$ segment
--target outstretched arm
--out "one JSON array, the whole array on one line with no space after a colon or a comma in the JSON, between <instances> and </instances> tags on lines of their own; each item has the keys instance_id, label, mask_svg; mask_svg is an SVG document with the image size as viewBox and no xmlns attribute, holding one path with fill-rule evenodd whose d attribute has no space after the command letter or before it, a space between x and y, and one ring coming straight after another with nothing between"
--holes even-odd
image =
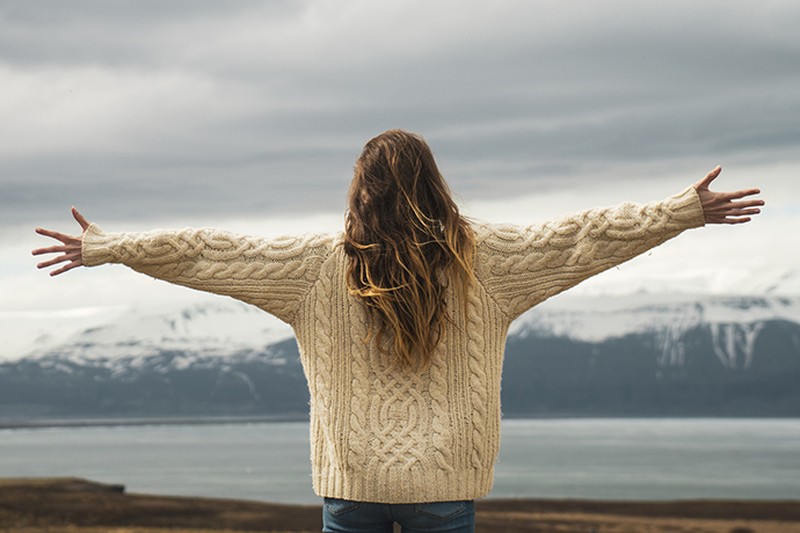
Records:
<instances>
[{"instance_id":1,"label":"outstretched arm","mask_svg":"<svg viewBox=\"0 0 800 533\"><path fill-rule=\"evenodd\" d=\"M635 257L689 229L707 224L739 224L747 222L758 213L764 202L759 199L748 198L761 192L756 188L730 192L712 192L708 186L722 171L718 167L681 193L665 200L641 205L626 203L610 208L597 208L530 227L487 225L480 230L478 237L479 251L476 263L478 277L511 320L533 306L571 287L592 276Z\"/></svg>"},{"instance_id":2,"label":"outstretched arm","mask_svg":"<svg viewBox=\"0 0 800 533\"><path fill-rule=\"evenodd\" d=\"M37 227L38 233L59 241L58 245L33 250L33 255L60 254L38 264L39 269L65 263L50 274L57 275L80 266L90 267L110 263L123 264L137 271L168 282L212 293L230 296L254 305L291 324L304 298L315 282L322 264L333 251L336 240L334 235L320 234L280 237L268 239L235 234L209 228L126 233L105 232L95 224L90 224L73 207L73 215L83 230L81 235L69 235Z\"/></svg>"},{"instance_id":3,"label":"outstretched arm","mask_svg":"<svg viewBox=\"0 0 800 533\"><path fill-rule=\"evenodd\" d=\"M73 216L80 226L82 230L81 235L69 235L54 231L41 228L35 228L36 233L52 238L61 242L63 244L42 248L34 249L31 254L35 255L52 254L62 254L46 261L41 262L37 264L37 268L45 268L62 263L67 262L67 264L57 269L50 272L51 276L59 275L72 269L83 265L82 254L82 238L90 224L78 211L74 206L71 209Z\"/></svg>"},{"instance_id":4,"label":"outstretched arm","mask_svg":"<svg viewBox=\"0 0 800 533\"><path fill-rule=\"evenodd\" d=\"M761 213L759 207L764 205L764 201L760 199L744 199L747 197L760 194L760 190L756 188L740 190L731 192L714 192L709 190L709 186L720 174L722 170L721 166L717 166L703 178L693 185L700 199L706 223L725 224L736 224L745 223L751 220L750 216Z\"/></svg>"}]
</instances>

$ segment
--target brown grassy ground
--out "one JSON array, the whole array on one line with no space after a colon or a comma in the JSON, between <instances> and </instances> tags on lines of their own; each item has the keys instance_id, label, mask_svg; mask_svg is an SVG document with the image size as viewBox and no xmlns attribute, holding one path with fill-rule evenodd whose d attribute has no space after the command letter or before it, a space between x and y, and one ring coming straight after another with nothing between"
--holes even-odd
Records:
<instances>
[{"instance_id":1,"label":"brown grassy ground","mask_svg":"<svg viewBox=\"0 0 800 533\"><path fill-rule=\"evenodd\" d=\"M300 533L321 531L319 506L298 506L216 499L168 497L124 493L123 487L96 483L74 478L0 480L0 531L23 533L206 533L286 532ZM618 502L567 500L488 500L477 502L478 532L507 533L529 532L548 533L800 533L800 502L722 501Z\"/></svg>"}]
</instances>

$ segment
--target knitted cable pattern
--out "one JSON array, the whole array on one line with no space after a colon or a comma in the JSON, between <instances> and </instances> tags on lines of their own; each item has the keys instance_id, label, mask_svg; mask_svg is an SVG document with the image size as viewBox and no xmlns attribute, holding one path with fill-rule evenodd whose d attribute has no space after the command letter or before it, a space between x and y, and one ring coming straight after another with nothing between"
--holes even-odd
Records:
<instances>
[{"instance_id":1,"label":"knitted cable pattern","mask_svg":"<svg viewBox=\"0 0 800 533\"><path fill-rule=\"evenodd\" d=\"M311 455L313 464L326 465L326 475L315 478L315 484L319 491L325 491L324 483L341 479L335 470L341 464L336 458L339 452L341 436L334 430L341 417L348 417L347 411L331 409L337 400L334 394L333 383L336 377L334 373L334 355L333 344L335 340L331 335L315 335L312 339L313 357L309 357L309 352L304 351L304 367L308 368L307 377L311 394L312 417L311 434ZM316 302L313 306L314 330L321 332L330 332L333 328L333 306L320 302ZM332 271L337 265L331 261L326 261L317 284L320 293L315 298L333 298L333 280Z\"/></svg>"},{"instance_id":2,"label":"knitted cable pattern","mask_svg":"<svg viewBox=\"0 0 800 533\"><path fill-rule=\"evenodd\" d=\"M481 245L489 252L479 271L478 275L511 321L535 305L567 289L592 276L626 261L664 242L690 227L703 226L704 219L695 190L691 187L665 201L641 205L625 203L615 207L591 209L572 216L559 218L541 225L522 227L510 225L484 225L481 230Z\"/></svg>"},{"instance_id":3,"label":"knitted cable pattern","mask_svg":"<svg viewBox=\"0 0 800 533\"><path fill-rule=\"evenodd\" d=\"M310 421L312 477L314 489L320 496L391 503L458 500L479 498L490 492L499 443L500 419L500 382L504 347L509 323L531 306L599 272L634 257L689 228L703 225L703 211L692 188L661 202L642 205L625 204L609 209L595 209L536 226L476 225L475 281L464 295L449 286L446 297L451 320L426 372L392 368L391 359L366 340L370 326L365 306L348 293L345 281L347 262L340 235L312 235L274 239L259 239L206 229L131 233L106 233L93 224L83 237L83 261L88 266L117 262L169 282L237 298L253 304L293 325L311 398Z\"/></svg>"},{"instance_id":4,"label":"knitted cable pattern","mask_svg":"<svg viewBox=\"0 0 800 533\"><path fill-rule=\"evenodd\" d=\"M453 433L452 428L453 426L448 408L449 404L448 397L448 379L447 352L442 348L448 344L448 339L445 337L437 348L437 352L432 360L429 372L430 383L428 388L430 400L430 408L432 416L432 424L431 422L433 460L437 469L448 473L453 471L454 467L453 449L457 443L451 437Z\"/></svg>"},{"instance_id":5,"label":"knitted cable pattern","mask_svg":"<svg viewBox=\"0 0 800 533\"><path fill-rule=\"evenodd\" d=\"M367 358L361 357L353 357L351 361L352 369L352 389L349 408L350 412L350 431L346 462L349 471L355 473L354 482L360 485L354 489L365 495L368 491L364 481L368 479L374 479L375 472L367 472L368 459L371 455L370 443L371 435L370 428L369 405L370 389L375 380L375 373ZM350 322L349 339L350 346L347 353L361 353L367 345L368 327L365 313L353 313L353 318ZM351 302L352 306L357 302Z\"/></svg>"},{"instance_id":6,"label":"knitted cable pattern","mask_svg":"<svg viewBox=\"0 0 800 533\"><path fill-rule=\"evenodd\" d=\"M299 308L301 300L316 279L323 260L329 253L335 236L314 234L267 239L240 236L214 229L188 229L139 233L107 233L93 223L87 230L83 239L82 253L85 266L94 266L106 263L122 263L135 270L159 279L196 289L232 297L253 304L289 323Z\"/></svg>"},{"instance_id":7,"label":"knitted cable pattern","mask_svg":"<svg viewBox=\"0 0 800 533\"><path fill-rule=\"evenodd\" d=\"M493 460L493 457L487 457L486 448L487 440L486 436L488 415L487 400L489 379L485 370L486 348L485 340L487 336L484 326L484 313L480 312L484 304L480 298L477 290L472 290L468 296L467 352L469 363L469 380L472 429L471 442L472 447L470 456L471 466L479 470L483 469L487 460Z\"/></svg>"}]
</instances>

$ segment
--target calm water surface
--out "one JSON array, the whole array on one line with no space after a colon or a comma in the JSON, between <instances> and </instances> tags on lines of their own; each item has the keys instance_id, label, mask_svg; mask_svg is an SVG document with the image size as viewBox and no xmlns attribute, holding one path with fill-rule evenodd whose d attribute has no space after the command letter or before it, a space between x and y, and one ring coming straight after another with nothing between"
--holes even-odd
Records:
<instances>
[{"instance_id":1,"label":"calm water surface","mask_svg":"<svg viewBox=\"0 0 800 533\"><path fill-rule=\"evenodd\" d=\"M800 499L800 420L724 419L557 419L553 420L507 420L503 422L502 445L491 497L514 497L636 499L725 498ZM0 477L77 476L110 483L122 483L131 492L235 498L296 503L319 503L311 488L307 422L276 422L239 424L84 427L0 430Z\"/></svg>"}]
</instances>

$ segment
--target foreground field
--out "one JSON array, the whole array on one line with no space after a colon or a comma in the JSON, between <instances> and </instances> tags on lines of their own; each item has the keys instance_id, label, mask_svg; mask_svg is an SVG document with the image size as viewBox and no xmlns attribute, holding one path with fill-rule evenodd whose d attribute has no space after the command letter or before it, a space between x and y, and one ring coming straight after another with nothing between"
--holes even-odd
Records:
<instances>
[{"instance_id":1,"label":"foreground field","mask_svg":"<svg viewBox=\"0 0 800 533\"><path fill-rule=\"evenodd\" d=\"M231 500L126 494L121 485L106 485L73 478L0 480L0 531L20 533L128 533L320 532L320 507L284 505ZM490 500L477 502L478 532L507 533L527 532L550 533L800 533L800 502L722 501L638 502L615 502L564 500Z\"/></svg>"}]
</instances>

